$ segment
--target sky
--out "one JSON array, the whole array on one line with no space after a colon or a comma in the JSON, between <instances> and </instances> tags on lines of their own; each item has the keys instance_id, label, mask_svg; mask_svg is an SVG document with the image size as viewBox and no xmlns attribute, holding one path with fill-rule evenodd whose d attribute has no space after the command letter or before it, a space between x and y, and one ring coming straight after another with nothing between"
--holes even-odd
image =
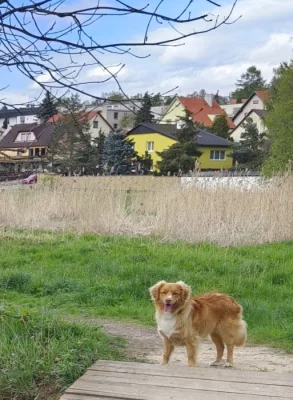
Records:
<instances>
[{"instance_id":1,"label":"sky","mask_svg":"<svg viewBox=\"0 0 293 400\"><path fill-rule=\"evenodd\" d=\"M293 0L238 0L230 21L232 22L241 16L234 24L224 25L213 31L196 35L177 42L180 46L173 47L159 46L136 47L131 50L138 56L150 56L146 58L138 58L130 55L104 54L97 53L97 58L115 74L122 64L126 66L116 76L124 91L130 95L147 92L152 93L165 93L185 95L204 89L209 93L217 93L228 95L235 87L235 82L249 66L256 65L262 72L267 81L271 80L273 69L283 61L289 61L293 56ZM86 29L100 43L135 42L143 40L149 18L134 16L103 18ZM14 69L10 71L2 66L0 70L0 87L10 85L0 92L0 98L12 104L31 101L41 93L36 83L31 82ZM206 0L194 0L190 8L191 16L207 13L210 19L221 21L230 11L234 0L214 0L222 7L217 7ZM160 24L154 19L150 25L148 41L153 42L178 36L177 32L167 23ZM190 0L165 0L157 11L171 16L178 16ZM101 67L93 65L82 71L79 80L91 82L106 79L109 75ZM104 92L117 91L117 84L112 80L104 83L91 83L84 85L83 89L98 96ZM183 33L196 32L210 28L214 22L208 23L200 21L174 26ZM154 10L160 0L128 0L128 4L139 8L149 4L148 10ZM96 4L96 0L66 0L66 7L84 7ZM57 56L56 61L58 65L69 65L71 60ZM104 5L114 5L115 0L100 0ZM53 22L43 18L42 26L48 26ZM87 62L86 56L81 62ZM46 79L44 75L39 81Z\"/></svg>"}]
</instances>

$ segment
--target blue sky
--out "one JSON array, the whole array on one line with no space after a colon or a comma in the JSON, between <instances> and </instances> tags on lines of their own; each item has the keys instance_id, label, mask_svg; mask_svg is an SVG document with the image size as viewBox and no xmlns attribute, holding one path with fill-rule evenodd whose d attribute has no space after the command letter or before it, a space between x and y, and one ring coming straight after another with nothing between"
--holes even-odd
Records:
<instances>
[{"instance_id":1,"label":"blue sky","mask_svg":"<svg viewBox=\"0 0 293 400\"><path fill-rule=\"evenodd\" d=\"M133 94L146 91L163 93L177 86L176 92L182 95L203 89L214 94L218 90L223 94L228 94L234 87L235 81L252 63L262 70L266 80L271 78L273 69L282 61L289 61L292 56L293 18L293 0L239 0L232 17L236 18L242 14L241 19L232 25L224 26L215 31L185 39L182 47L157 47L137 48L133 50L136 54L143 55L152 54L148 59L139 59L126 55L98 54L99 58L104 65L109 66L112 72L116 72L118 63L126 63L124 68L118 75L118 79L126 93ZM88 32L100 43L119 42L125 41L132 42L143 38L148 19L144 17L128 16L116 18L103 18L89 28ZM0 97L14 103L31 100L38 95L39 89L20 74L1 67L0 72L0 86L10 85ZM219 13L219 18L226 16L233 2L232 0L218 0L222 7L218 8L204 0L195 0L191 8L192 15L208 12L214 19ZM159 25L154 19L149 32L149 40L154 41L172 37L177 33L167 24ZM165 0L157 12L174 16L178 15L189 1ZM96 65L83 71L79 79L88 81L99 80L107 77L107 73ZM117 85L111 81L104 84L89 84L84 88L97 95L112 90L117 90ZM129 0L128 3L136 7L141 7L149 3L148 9L154 10L159 0ZM199 30L207 27L202 22L176 27L182 31ZM65 3L68 9L76 4L80 7L86 7L97 3L93 0L71 1ZM56 61L61 65L68 65L69 61L60 57ZM114 4L116 0L104 0L103 4ZM41 24L50 26L51 22L44 18Z\"/></svg>"}]
</instances>

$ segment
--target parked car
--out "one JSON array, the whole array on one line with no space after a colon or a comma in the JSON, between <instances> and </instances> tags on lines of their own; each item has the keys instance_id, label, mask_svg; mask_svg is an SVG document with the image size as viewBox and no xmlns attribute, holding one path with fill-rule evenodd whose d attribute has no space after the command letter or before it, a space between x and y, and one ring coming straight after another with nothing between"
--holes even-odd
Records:
<instances>
[{"instance_id":1,"label":"parked car","mask_svg":"<svg viewBox=\"0 0 293 400\"><path fill-rule=\"evenodd\" d=\"M23 183L26 184L37 183L37 175L35 174L33 174L23 180Z\"/></svg>"}]
</instances>

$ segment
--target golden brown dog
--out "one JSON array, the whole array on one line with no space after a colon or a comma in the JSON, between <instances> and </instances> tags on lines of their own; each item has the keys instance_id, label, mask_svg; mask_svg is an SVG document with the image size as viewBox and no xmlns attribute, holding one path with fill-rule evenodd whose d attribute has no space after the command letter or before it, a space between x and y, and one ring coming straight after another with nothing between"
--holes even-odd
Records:
<instances>
[{"instance_id":1,"label":"golden brown dog","mask_svg":"<svg viewBox=\"0 0 293 400\"><path fill-rule=\"evenodd\" d=\"M210 365L215 366L233 367L233 352L234 346L243 346L246 341L246 324L242 317L242 307L231 297L227 295L219 293L210 293L199 295L194 297L190 297L191 288L182 281L175 283L168 283L164 281L160 281L149 289L151 296L156 308L156 319L159 333L163 339L164 345L163 358L161 364L167 364L174 349L174 346L185 346L187 350L188 362L190 367L195 366L196 362L197 350L200 338L204 338L209 336L216 346L217 352L216 360ZM225 344L227 349L227 361L223 362L223 355Z\"/></svg>"}]
</instances>

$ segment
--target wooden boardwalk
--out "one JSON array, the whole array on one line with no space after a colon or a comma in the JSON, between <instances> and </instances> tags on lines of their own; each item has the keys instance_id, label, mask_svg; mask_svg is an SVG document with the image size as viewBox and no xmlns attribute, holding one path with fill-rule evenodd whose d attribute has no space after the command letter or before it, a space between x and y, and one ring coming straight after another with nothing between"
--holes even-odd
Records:
<instances>
[{"instance_id":1,"label":"wooden boardwalk","mask_svg":"<svg viewBox=\"0 0 293 400\"><path fill-rule=\"evenodd\" d=\"M149 364L103 361L98 361L66 391L60 400L193 400L275 400L293 399L293 374L283 374L211 368L205 369L174 366L164 366Z\"/></svg>"}]
</instances>

